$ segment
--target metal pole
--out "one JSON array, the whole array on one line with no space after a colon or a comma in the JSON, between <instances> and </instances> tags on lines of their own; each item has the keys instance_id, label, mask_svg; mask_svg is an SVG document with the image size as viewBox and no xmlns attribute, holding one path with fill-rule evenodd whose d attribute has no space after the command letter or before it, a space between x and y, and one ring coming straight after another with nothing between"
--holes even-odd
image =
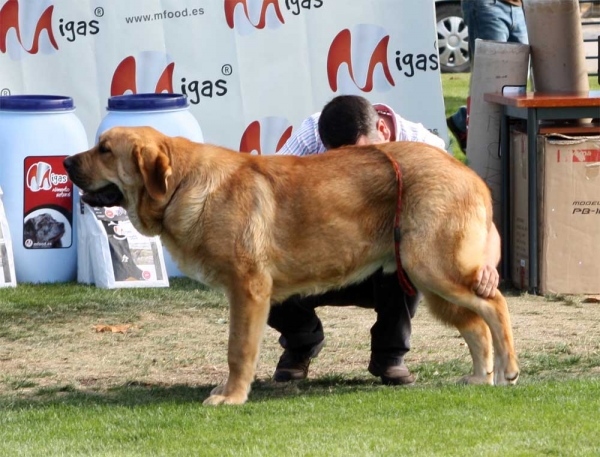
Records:
<instances>
[{"instance_id":1,"label":"metal pole","mask_svg":"<svg viewBox=\"0 0 600 457\"><path fill-rule=\"evenodd\" d=\"M509 156L510 152L509 123L509 119L506 113L506 108L502 106L502 113L500 127L501 174L501 211L502 225L501 229L502 237L502 280L511 281L511 234L510 231L511 223L510 180L510 161Z\"/></svg>"},{"instance_id":2,"label":"metal pole","mask_svg":"<svg viewBox=\"0 0 600 457\"><path fill-rule=\"evenodd\" d=\"M528 144L528 207L529 267L529 292L532 294L538 294L538 222L537 213L538 202L537 181L537 170L538 166L537 153L537 135L538 129L537 108L529 108L527 118Z\"/></svg>"}]
</instances>

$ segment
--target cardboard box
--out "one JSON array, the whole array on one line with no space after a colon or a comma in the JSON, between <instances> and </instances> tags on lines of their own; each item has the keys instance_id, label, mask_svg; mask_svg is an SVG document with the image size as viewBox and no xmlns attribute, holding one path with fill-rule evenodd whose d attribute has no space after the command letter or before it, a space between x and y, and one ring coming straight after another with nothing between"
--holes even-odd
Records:
<instances>
[{"instance_id":1,"label":"cardboard box","mask_svg":"<svg viewBox=\"0 0 600 457\"><path fill-rule=\"evenodd\" d=\"M539 135L538 140L538 230L539 291L543 294L600 294L600 136L572 137L561 135ZM511 181L512 221L511 225L512 243L512 259L511 272L514 285L525 290L528 286L529 269L528 214L528 201L527 134L513 130L511 134Z\"/></svg>"}]
</instances>

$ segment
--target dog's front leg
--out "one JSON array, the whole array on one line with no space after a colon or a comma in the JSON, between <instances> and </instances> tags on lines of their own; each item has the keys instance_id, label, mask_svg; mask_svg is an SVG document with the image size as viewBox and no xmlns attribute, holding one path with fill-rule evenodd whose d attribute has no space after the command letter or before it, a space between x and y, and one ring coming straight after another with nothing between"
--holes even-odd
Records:
<instances>
[{"instance_id":1,"label":"dog's front leg","mask_svg":"<svg viewBox=\"0 0 600 457\"><path fill-rule=\"evenodd\" d=\"M215 388L203 403L208 405L231 404L243 404L247 399L251 384L253 380L258 359L260 345L266 324L269 311L272 281L266 275L243 280L242 285L228 293L230 305L230 330L228 346L228 354L229 376L225 384Z\"/></svg>"}]
</instances>

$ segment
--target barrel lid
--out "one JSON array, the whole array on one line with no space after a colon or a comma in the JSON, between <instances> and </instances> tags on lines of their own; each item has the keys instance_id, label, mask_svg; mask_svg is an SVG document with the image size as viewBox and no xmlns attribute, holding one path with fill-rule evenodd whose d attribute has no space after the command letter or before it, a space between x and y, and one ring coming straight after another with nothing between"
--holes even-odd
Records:
<instances>
[{"instance_id":1,"label":"barrel lid","mask_svg":"<svg viewBox=\"0 0 600 457\"><path fill-rule=\"evenodd\" d=\"M115 96L108 98L108 105L107 109L110 111L146 111L167 110L184 108L188 106L188 101L186 96L182 94L168 93L143 93L137 94Z\"/></svg>"},{"instance_id":2,"label":"barrel lid","mask_svg":"<svg viewBox=\"0 0 600 457\"><path fill-rule=\"evenodd\" d=\"M72 97L53 95L9 95L7 96L0 96L0 110L4 110L30 112L43 111L43 112L54 111L64 111L73 110L75 107Z\"/></svg>"}]
</instances>

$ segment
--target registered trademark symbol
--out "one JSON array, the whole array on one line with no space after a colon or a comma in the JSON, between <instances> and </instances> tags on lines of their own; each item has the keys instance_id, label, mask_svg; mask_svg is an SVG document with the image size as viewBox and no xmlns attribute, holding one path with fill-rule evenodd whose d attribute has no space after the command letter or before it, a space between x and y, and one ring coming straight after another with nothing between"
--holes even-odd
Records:
<instances>
[{"instance_id":1,"label":"registered trademark symbol","mask_svg":"<svg viewBox=\"0 0 600 457\"><path fill-rule=\"evenodd\" d=\"M103 17L104 13L104 9L101 7L97 7L96 9L95 7L94 13L96 17Z\"/></svg>"},{"instance_id":2,"label":"registered trademark symbol","mask_svg":"<svg viewBox=\"0 0 600 457\"><path fill-rule=\"evenodd\" d=\"M5 88L0 91L0 96L9 96L11 93L9 89L7 88Z\"/></svg>"},{"instance_id":3,"label":"registered trademark symbol","mask_svg":"<svg viewBox=\"0 0 600 457\"><path fill-rule=\"evenodd\" d=\"M226 76L228 76L232 74L232 66L228 64L224 64L222 68L222 74Z\"/></svg>"}]
</instances>

